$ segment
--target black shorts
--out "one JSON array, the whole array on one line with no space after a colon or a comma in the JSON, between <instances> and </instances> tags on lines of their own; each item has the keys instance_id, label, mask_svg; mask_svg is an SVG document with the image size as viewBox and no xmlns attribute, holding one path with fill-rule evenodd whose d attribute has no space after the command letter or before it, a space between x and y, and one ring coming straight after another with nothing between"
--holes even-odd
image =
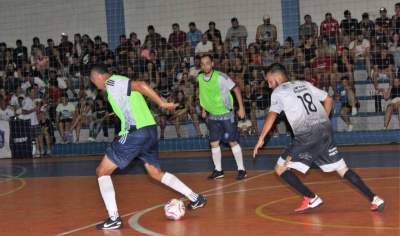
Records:
<instances>
[{"instance_id":1,"label":"black shorts","mask_svg":"<svg viewBox=\"0 0 400 236\"><path fill-rule=\"evenodd\" d=\"M73 119L71 118L64 118L60 119L60 122L65 124L66 123L71 123Z\"/></svg>"},{"instance_id":2,"label":"black shorts","mask_svg":"<svg viewBox=\"0 0 400 236\"><path fill-rule=\"evenodd\" d=\"M237 124L236 122L231 120L232 119L222 120L216 120L208 119L207 125L209 130L209 141L212 142L216 141L229 142L238 141L238 133Z\"/></svg>"},{"instance_id":3,"label":"black shorts","mask_svg":"<svg viewBox=\"0 0 400 236\"><path fill-rule=\"evenodd\" d=\"M310 132L300 135L296 135L292 143L278 159L277 164L281 166L285 166L299 171L303 173L306 173L313 162L325 172L332 172L346 167L346 164L340 156L333 139L333 132L330 122L325 123L314 126ZM286 159L290 156L290 160Z\"/></svg>"}]
</instances>

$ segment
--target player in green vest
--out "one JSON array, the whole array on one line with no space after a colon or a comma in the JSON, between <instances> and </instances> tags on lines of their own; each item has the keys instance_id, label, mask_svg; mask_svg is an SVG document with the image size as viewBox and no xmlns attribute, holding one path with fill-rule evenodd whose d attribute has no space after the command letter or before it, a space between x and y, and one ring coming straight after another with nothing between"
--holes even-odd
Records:
<instances>
[{"instance_id":1,"label":"player in green vest","mask_svg":"<svg viewBox=\"0 0 400 236\"><path fill-rule=\"evenodd\" d=\"M211 145L212 159L215 167L212 173L208 178L213 179L224 178L224 173L222 169L220 142L228 142L230 146L238 168L238 172L237 179L240 180L246 178L247 174L244 167L242 150L238 142L238 138L239 134L237 128L237 123L234 117L234 103L231 91L232 89L234 93L239 107L238 114L239 118L243 119L245 115L240 88L225 74L217 70L213 69L214 64L211 56L206 54L201 57L201 66L202 72L198 75L197 79L199 87L199 98L202 109L202 115L205 120L207 117L207 124L209 131L209 140Z\"/></svg>"},{"instance_id":2,"label":"player in green vest","mask_svg":"<svg viewBox=\"0 0 400 236\"><path fill-rule=\"evenodd\" d=\"M195 209L206 205L207 199L201 195L194 192L174 175L170 173L162 171L159 163L157 126L152 114L148 107L143 95L149 98L161 108L172 110L177 106L173 103L164 102L156 92L144 82L140 81L134 81L124 76L110 74L105 66L97 65L91 69L90 78L91 82L100 90L106 90L108 98L114 112L121 122L121 129L118 136L106 150L106 153L96 170L101 194L109 215L109 218L95 227L98 229L117 229L122 227L122 221L119 215L115 198L115 192L110 175L118 168L123 169L135 158L140 158L143 162L148 174L154 179L177 191L188 198L191 202L187 205L189 209Z\"/></svg>"}]
</instances>

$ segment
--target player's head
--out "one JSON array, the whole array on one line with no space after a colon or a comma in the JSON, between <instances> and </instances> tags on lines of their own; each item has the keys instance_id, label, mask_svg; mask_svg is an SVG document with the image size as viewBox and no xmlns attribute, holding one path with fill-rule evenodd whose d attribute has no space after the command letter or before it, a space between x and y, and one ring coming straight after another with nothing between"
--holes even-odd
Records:
<instances>
[{"instance_id":1,"label":"player's head","mask_svg":"<svg viewBox=\"0 0 400 236\"><path fill-rule=\"evenodd\" d=\"M286 82L288 79L288 74L286 69L285 66L279 63L273 63L267 68L266 73L266 77L268 84L271 89L275 89L277 87L282 83Z\"/></svg>"},{"instance_id":2,"label":"player's head","mask_svg":"<svg viewBox=\"0 0 400 236\"><path fill-rule=\"evenodd\" d=\"M94 65L91 69L90 75L90 79L91 81L98 89L103 90L105 89L105 82L110 76L110 75L107 69L108 68L103 65Z\"/></svg>"},{"instance_id":3,"label":"player's head","mask_svg":"<svg viewBox=\"0 0 400 236\"><path fill-rule=\"evenodd\" d=\"M201 66L201 70L206 74L210 73L212 70L214 65L212 56L209 54L203 54L200 59Z\"/></svg>"}]
</instances>

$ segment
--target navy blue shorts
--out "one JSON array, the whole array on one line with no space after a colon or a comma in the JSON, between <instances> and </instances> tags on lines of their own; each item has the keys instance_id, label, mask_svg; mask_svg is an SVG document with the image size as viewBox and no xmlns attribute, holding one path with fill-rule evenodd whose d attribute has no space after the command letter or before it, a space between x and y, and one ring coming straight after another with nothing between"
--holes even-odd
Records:
<instances>
[{"instance_id":1,"label":"navy blue shorts","mask_svg":"<svg viewBox=\"0 0 400 236\"><path fill-rule=\"evenodd\" d=\"M106 150L107 157L115 164L121 169L124 169L132 160L136 158L140 158L144 162L152 165L155 167L160 168L159 159L158 143L157 126L152 125L130 132L126 135L116 138Z\"/></svg>"},{"instance_id":2,"label":"navy blue shorts","mask_svg":"<svg viewBox=\"0 0 400 236\"><path fill-rule=\"evenodd\" d=\"M222 120L214 120L208 119L208 124L207 124L209 131L209 138L210 142L219 141L225 142L229 142L238 141L238 135L237 124L236 122L231 120L232 119Z\"/></svg>"}]
</instances>

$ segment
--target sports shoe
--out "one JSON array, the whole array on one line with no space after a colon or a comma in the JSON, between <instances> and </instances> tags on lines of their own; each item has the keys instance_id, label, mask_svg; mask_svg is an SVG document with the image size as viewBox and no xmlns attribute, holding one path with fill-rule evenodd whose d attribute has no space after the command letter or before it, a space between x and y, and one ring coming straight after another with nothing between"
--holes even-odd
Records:
<instances>
[{"instance_id":1,"label":"sports shoe","mask_svg":"<svg viewBox=\"0 0 400 236\"><path fill-rule=\"evenodd\" d=\"M200 194L199 193L197 200L192 202L192 201L187 205L188 209L192 210L205 206L207 202L207 198Z\"/></svg>"},{"instance_id":2,"label":"sports shoe","mask_svg":"<svg viewBox=\"0 0 400 236\"><path fill-rule=\"evenodd\" d=\"M353 129L353 125L351 124L349 124L347 128L347 132L351 132Z\"/></svg>"},{"instance_id":3,"label":"sports shoe","mask_svg":"<svg viewBox=\"0 0 400 236\"><path fill-rule=\"evenodd\" d=\"M357 115L357 108L356 107L352 107L351 112L352 117L353 116Z\"/></svg>"},{"instance_id":4,"label":"sports shoe","mask_svg":"<svg viewBox=\"0 0 400 236\"><path fill-rule=\"evenodd\" d=\"M315 197L313 198L304 197L304 199L301 204L299 208L295 209L295 212L300 213L304 213L309 210L315 208L319 206L323 203L322 199L315 195Z\"/></svg>"},{"instance_id":5,"label":"sports shoe","mask_svg":"<svg viewBox=\"0 0 400 236\"><path fill-rule=\"evenodd\" d=\"M214 170L211 175L208 176L208 179L217 179L222 178L224 177L224 173L225 172L221 171Z\"/></svg>"},{"instance_id":6,"label":"sports shoe","mask_svg":"<svg viewBox=\"0 0 400 236\"><path fill-rule=\"evenodd\" d=\"M113 220L110 218L109 218L102 223L100 223L96 225L96 229L101 230L109 230L122 228L123 225L122 220L120 217L118 217L114 220Z\"/></svg>"},{"instance_id":7,"label":"sports shoe","mask_svg":"<svg viewBox=\"0 0 400 236\"><path fill-rule=\"evenodd\" d=\"M371 205L370 209L373 211L377 211L382 212L384 209L384 200L377 196L374 196L372 203L371 201Z\"/></svg>"},{"instance_id":8,"label":"sports shoe","mask_svg":"<svg viewBox=\"0 0 400 236\"><path fill-rule=\"evenodd\" d=\"M239 169L238 174L236 178L238 180L242 180L246 178L247 176L247 172L244 170L240 170Z\"/></svg>"}]
</instances>

